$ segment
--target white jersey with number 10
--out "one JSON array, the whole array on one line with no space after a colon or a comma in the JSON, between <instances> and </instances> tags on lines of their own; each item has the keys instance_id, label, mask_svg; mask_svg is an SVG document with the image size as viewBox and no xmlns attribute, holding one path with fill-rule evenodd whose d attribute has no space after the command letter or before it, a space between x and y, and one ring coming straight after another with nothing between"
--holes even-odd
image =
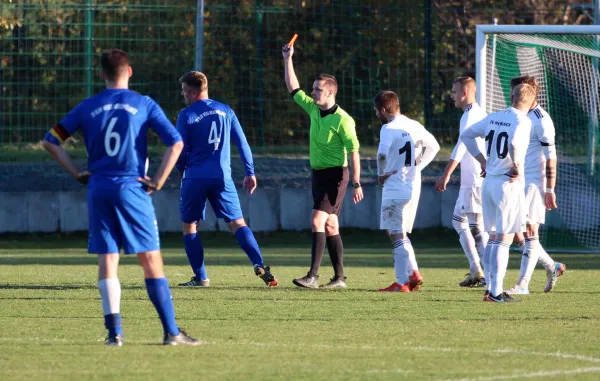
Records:
<instances>
[{"instance_id":1,"label":"white jersey with number 10","mask_svg":"<svg viewBox=\"0 0 600 381\"><path fill-rule=\"evenodd\" d=\"M478 137L485 137L485 146L486 152L483 153L486 158L486 173L489 175L507 175L515 162L520 163L522 175L523 173L524 160L529 142L532 125L531 121L527 115L512 107L507 109L495 112L489 115L481 121L475 124L464 132L462 138L470 153L475 156L480 152L474 139Z\"/></svg>"},{"instance_id":2,"label":"white jersey with number 10","mask_svg":"<svg viewBox=\"0 0 600 381\"><path fill-rule=\"evenodd\" d=\"M416 179L420 181L419 172L433 160L440 147L434 136L430 133L418 122L403 115L398 115L390 122L382 126L378 151L378 155L382 154L387 157L387 163L385 169L386 173L397 172L388 178L383 189L383 199L410 199L412 194L413 182Z\"/></svg>"}]
</instances>

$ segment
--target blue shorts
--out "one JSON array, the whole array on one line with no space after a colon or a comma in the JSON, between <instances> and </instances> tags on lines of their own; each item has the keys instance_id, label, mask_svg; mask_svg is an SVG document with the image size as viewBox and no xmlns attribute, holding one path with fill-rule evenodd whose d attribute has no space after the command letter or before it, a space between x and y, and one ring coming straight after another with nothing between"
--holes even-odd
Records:
<instances>
[{"instance_id":1,"label":"blue shorts","mask_svg":"<svg viewBox=\"0 0 600 381\"><path fill-rule=\"evenodd\" d=\"M88 253L103 254L119 253L122 247L126 254L146 252L160 249L160 242L154 208L150 196L139 186L119 189L107 189L89 188L87 195L88 200L89 230Z\"/></svg>"},{"instance_id":2,"label":"blue shorts","mask_svg":"<svg viewBox=\"0 0 600 381\"><path fill-rule=\"evenodd\" d=\"M243 217L236 188L231 179L207 179L183 178L181 184L180 209L181 221L185 223L196 223L200 220L205 220L206 199L208 199L217 217L223 219L228 223Z\"/></svg>"}]
</instances>

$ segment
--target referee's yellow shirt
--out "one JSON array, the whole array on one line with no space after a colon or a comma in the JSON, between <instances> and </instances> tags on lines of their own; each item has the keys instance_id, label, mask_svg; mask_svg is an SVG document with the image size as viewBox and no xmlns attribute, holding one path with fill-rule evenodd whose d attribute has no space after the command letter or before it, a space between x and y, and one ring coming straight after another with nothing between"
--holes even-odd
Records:
<instances>
[{"instance_id":1,"label":"referee's yellow shirt","mask_svg":"<svg viewBox=\"0 0 600 381\"><path fill-rule=\"evenodd\" d=\"M359 143L356 135L355 122L352 117L337 105L330 112L323 116L321 111L310 96L307 96L303 90L298 90L293 93L293 100L307 112L310 118L310 139L309 154L311 167L316 170L334 167L345 167L348 165L347 158L349 152L355 152L359 150Z\"/></svg>"}]
</instances>

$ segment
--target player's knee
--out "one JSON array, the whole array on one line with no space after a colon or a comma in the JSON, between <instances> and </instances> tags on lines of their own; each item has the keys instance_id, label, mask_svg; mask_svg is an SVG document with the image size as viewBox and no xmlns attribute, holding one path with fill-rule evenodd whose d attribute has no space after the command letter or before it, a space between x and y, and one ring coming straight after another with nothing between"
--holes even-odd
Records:
<instances>
[{"instance_id":1,"label":"player's knee","mask_svg":"<svg viewBox=\"0 0 600 381\"><path fill-rule=\"evenodd\" d=\"M138 253L139 262L142 267L144 272L145 278L159 278L164 277L162 256L159 250L153 251Z\"/></svg>"},{"instance_id":2,"label":"player's knee","mask_svg":"<svg viewBox=\"0 0 600 381\"><path fill-rule=\"evenodd\" d=\"M481 232L481 230L480 226L475 224L476 225L469 225L470 230L473 237L477 237Z\"/></svg>"},{"instance_id":3,"label":"player's knee","mask_svg":"<svg viewBox=\"0 0 600 381\"><path fill-rule=\"evenodd\" d=\"M197 224L195 223L187 223L183 222L182 225L182 229L183 235L187 235L197 233Z\"/></svg>"},{"instance_id":4,"label":"player's knee","mask_svg":"<svg viewBox=\"0 0 600 381\"><path fill-rule=\"evenodd\" d=\"M325 229L327 236L331 236L339 234L339 223L337 217L338 216L331 215L327 220L325 224Z\"/></svg>"},{"instance_id":5,"label":"player's knee","mask_svg":"<svg viewBox=\"0 0 600 381\"><path fill-rule=\"evenodd\" d=\"M238 219L228 222L227 225L230 231L235 234L236 231L240 228L244 226L247 226L244 219L243 218L239 218L241 219Z\"/></svg>"},{"instance_id":6,"label":"player's knee","mask_svg":"<svg viewBox=\"0 0 600 381\"><path fill-rule=\"evenodd\" d=\"M457 233L460 235L467 231L469 229L469 225L467 219L459 216L453 215L453 219L452 224Z\"/></svg>"}]
</instances>

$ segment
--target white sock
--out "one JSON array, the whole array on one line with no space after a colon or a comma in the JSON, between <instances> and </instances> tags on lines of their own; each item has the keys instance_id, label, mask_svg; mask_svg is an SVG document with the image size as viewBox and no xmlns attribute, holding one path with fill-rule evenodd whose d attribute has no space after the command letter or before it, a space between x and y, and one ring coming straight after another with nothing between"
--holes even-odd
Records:
<instances>
[{"instance_id":1,"label":"white sock","mask_svg":"<svg viewBox=\"0 0 600 381\"><path fill-rule=\"evenodd\" d=\"M475 241L470 231L468 230L462 230L459 235L459 240L465 254L469 262L470 271L472 275L474 275L481 271L480 259L475 245Z\"/></svg>"},{"instance_id":2,"label":"white sock","mask_svg":"<svg viewBox=\"0 0 600 381\"><path fill-rule=\"evenodd\" d=\"M395 272L396 280L398 284L402 285L407 283L409 278L408 272L409 266L409 252L406 247L409 246L412 248L409 241L405 240L399 240L393 243L394 268Z\"/></svg>"},{"instance_id":3,"label":"white sock","mask_svg":"<svg viewBox=\"0 0 600 381\"><path fill-rule=\"evenodd\" d=\"M520 271L521 275L518 284L521 287L527 287L530 281L536 265L538 261L539 253L539 240L537 236L525 238L525 248L523 252Z\"/></svg>"},{"instance_id":4,"label":"white sock","mask_svg":"<svg viewBox=\"0 0 600 381\"><path fill-rule=\"evenodd\" d=\"M106 315L120 313L121 287L120 282L118 278L109 278L107 279L103 279L98 281L98 286L102 301L103 314Z\"/></svg>"},{"instance_id":5,"label":"white sock","mask_svg":"<svg viewBox=\"0 0 600 381\"><path fill-rule=\"evenodd\" d=\"M480 258L482 258L489 239L489 236L487 232L481 231L480 232L480 233L474 236L476 246L478 254L479 254Z\"/></svg>"},{"instance_id":6,"label":"white sock","mask_svg":"<svg viewBox=\"0 0 600 381\"><path fill-rule=\"evenodd\" d=\"M490 277L491 271L491 253L492 249L497 243L497 241L488 241L488 242L485 248L483 258L483 263L484 277L486 284L486 288L489 292L491 285L491 281Z\"/></svg>"},{"instance_id":7,"label":"white sock","mask_svg":"<svg viewBox=\"0 0 600 381\"><path fill-rule=\"evenodd\" d=\"M416 259L413 247L412 246L411 241L407 238L403 241L405 241L404 245L406 249L408 252L408 271L411 276L414 272L419 270Z\"/></svg>"},{"instance_id":8,"label":"white sock","mask_svg":"<svg viewBox=\"0 0 600 381\"><path fill-rule=\"evenodd\" d=\"M544 267L547 272L551 272L554 271L555 267L555 262L543 248L540 244L538 250L539 254L538 258L538 262Z\"/></svg>"},{"instance_id":9,"label":"white sock","mask_svg":"<svg viewBox=\"0 0 600 381\"><path fill-rule=\"evenodd\" d=\"M506 275L509 256L510 243L503 242L499 242L493 246L491 253L491 285L490 292L493 296L497 296L504 292L503 283L505 275Z\"/></svg>"},{"instance_id":10,"label":"white sock","mask_svg":"<svg viewBox=\"0 0 600 381\"><path fill-rule=\"evenodd\" d=\"M479 272L481 272L481 266L474 238L470 229L467 217L455 215L453 215L453 220L452 224L459 236L459 241L469 263L470 274L475 275Z\"/></svg>"}]
</instances>

